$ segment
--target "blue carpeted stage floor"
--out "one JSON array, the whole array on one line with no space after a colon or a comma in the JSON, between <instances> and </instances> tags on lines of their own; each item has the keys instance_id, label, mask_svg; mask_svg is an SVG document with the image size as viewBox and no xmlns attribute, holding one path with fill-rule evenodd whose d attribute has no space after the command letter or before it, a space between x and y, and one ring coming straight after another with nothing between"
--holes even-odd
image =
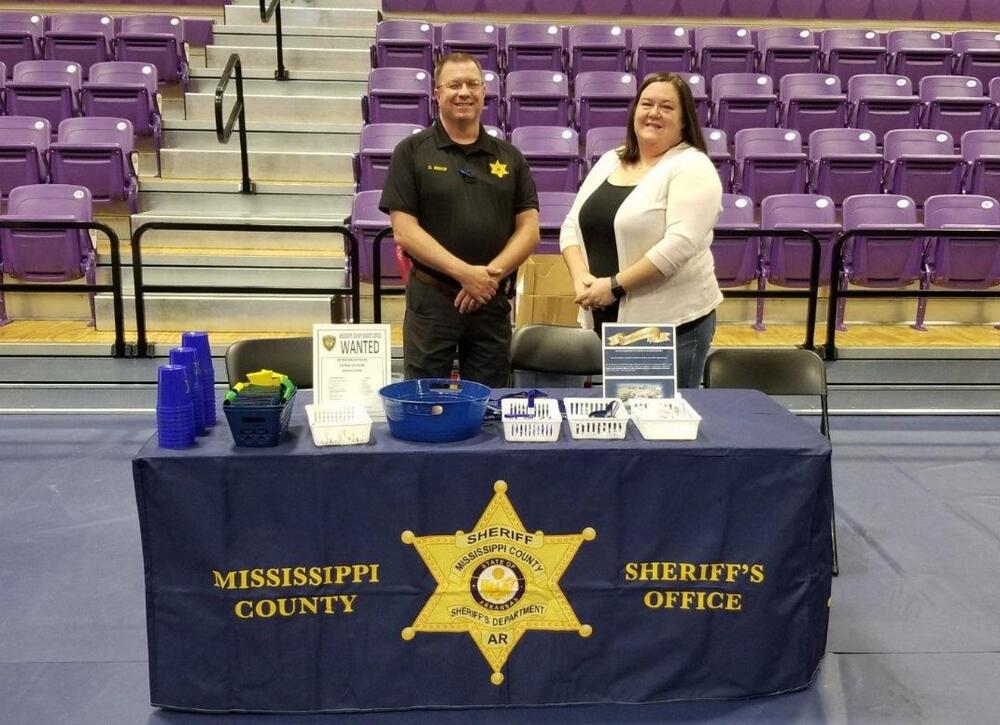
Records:
<instances>
[{"instance_id":1,"label":"blue carpeted stage floor","mask_svg":"<svg viewBox=\"0 0 1000 725\"><path fill-rule=\"evenodd\" d=\"M322 716L213 716L155 710L148 703L142 562L129 459L153 432L151 416L6 416L0 416L0 725L98 725L236 723L557 723L866 723L991 724L1000 720L1000 418L837 417L833 419L834 479L842 575L834 581L828 652L813 687L800 693L745 701L505 710L424 711Z\"/></svg>"}]
</instances>

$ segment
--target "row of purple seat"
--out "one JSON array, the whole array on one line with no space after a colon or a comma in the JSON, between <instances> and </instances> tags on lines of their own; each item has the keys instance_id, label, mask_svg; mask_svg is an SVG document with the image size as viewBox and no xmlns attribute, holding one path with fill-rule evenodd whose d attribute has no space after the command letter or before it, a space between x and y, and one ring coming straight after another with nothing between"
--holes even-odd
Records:
<instances>
[{"instance_id":1,"label":"row of purple seat","mask_svg":"<svg viewBox=\"0 0 1000 725\"><path fill-rule=\"evenodd\" d=\"M156 66L160 83L180 82L186 87L188 75L188 62L184 39L184 23L179 17L167 15L138 15L115 18L109 15L89 13L63 13L47 17L34 13L0 12L0 59L10 73L18 62L43 59L62 61L79 65L85 80L92 65L112 60L139 62Z\"/></svg>"},{"instance_id":2,"label":"row of purple seat","mask_svg":"<svg viewBox=\"0 0 1000 725\"><path fill-rule=\"evenodd\" d=\"M843 271L837 283L843 290L850 284L862 287L901 288L919 281L921 290L934 286L952 289L987 289L1000 285L1000 206L994 197L975 195L935 195L925 201L922 226L919 221L916 202L906 195L852 195L844 200L842 221L838 223L832 198L813 194L785 194L766 197L761 205L759 224L755 217L753 201L742 195L723 195L723 214L717 224L712 249L717 277L722 287L739 287L756 282L758 290L765 290L768 283L789 287L808 287L812 248L809 240L768 237L766 230L810 230L821 243L820 285L829 285L834 242L844 230L856 230L843 248ZM920 233L921 228L997 230L997 236L974 240L967 237L929 236ZM927 298L919 298L914 327L923 331ZM913 237L906 238L879 236L878 229L893 230L914 229ZM755 327L763 331L764 299L758 299ZM842 331L846 300L841 300L837 312L837 328ZM740 231L748 228L760 229L762 233Z\"/></svg>"},{"instance_id":3,"label":"row of purple seat","mask_svg":"<svg viewBox=\"0 0 1000 725\"><path fill-rule=\"evenodd\" d=\"M136 134L154 138L158 161L161 142L161 114L158 97L158 73L153 64L124 61L112 61L94 64L90 69L90 80L82 82L81 69L77 64L60 61L22 61L15 67L12 80L0 86L4 110L8 116L24 116L44 119L52 131L57 131L65 120L79 116L122 118L128 120ZM0 80L5 68L0 63ZM0 136L0 145L6 141Z\"/></svg>"},{"instance_id":4,"label":"row of purple seat","mask_svg":"<svg viewBox=\"0 0 1000 725\"><path fill-rule=\"evenodd\" d=\"M901 129L887 132L883 151L879 150L874 133L864 129L818 129L812 132L807 155L797 130L764 127L737 131L732 153L724 130L704 128L709 154L718 169L725 191L741 192L758 201L773 194L812 191L832 197L838 206L850 194L884 192L913 196L919 205L929 196L945 193L967 193L1000 196L1000 131L968 131L961 137L961 154L956 154L953 139L947 132L935 129ZM599 156L625 142L621 125L592 129L585 135L581 154L580 137L574 129L556 126L522 126L511 131L510 140L525 156L539 191L576 192L586 167L590 167ZM355 178L359 192L382 188L393 148L401 139L420 130L421 126L405 124L372 124L362 129L359 152L355 159Z\"/></svg>"},{"instance_id":5,"label":"row of purple seat","mask_svg":"<svg viewBox=\"0 0 1000 725\"><path fill-rule=\"evenodd\" d=\"M138 181L134 153L134 130L130 121L123 118L97 117L65 119L59 125L55 143L50 143L51 131L47 120L39 117L8 116L0 118L0 198L7 198L17 187L48 183L77 185L87 187L94 202L128 201L130 213L138 213Z\"/></svg>"},{"instance_id":6,"label":"row of purple seat","mask_svg":"<svg viewBox=\"0 0 1000 725\"><path fill-rule=\"evenodd\" d=\"M1000 77L991 79L988 98L980 81L970 76L927 76L921 80L919 97L906 77L881 74L852 76L845 95L834 75L818 73L789 74L783 77L776 95L772 77L761 74L734 73L717 75L709 98L700 74L683 74L692 90L701 124L722 129L731 139L739 128L778 126L797 130L806 138L814 129L850 126L874 130L877 142L892 128L930 128L946 130L957 140L966 131L1000 127ZM485 71L484 123L509 130L526 125L575 126L585 132L593 127L625 123L636 86L635 76L611 71L591 71L579 74L572 93L565 73L548 71L526 70L510 72L503 81L497 72ZM434 115L430 74L420 68L373 68L369 74L367 95L361 100L365 123L412 123L426 126Z\"/></svg>"},{"instance_id":7,"label":"row of purple seat","mask_svg":"<svg viewBox=\"0 0 1000 725\"><path fill-rule=\"evenodd\" d=\"M384 20L377 25L376 42L371 49L371 67L393 66L431 69L435 58L445 53L459 51L473 54L485 68L506 72L521 70L546 70L576 73L595 70L634 71L640 78L655 70L700 72L710 85L715 75L728 72L763 72L777 79L788 73L825 71L841 78L844 88L850 75L890 72L909 77L915 85L925 75L969 74L987 83L1000 63L1000 32L968 29L950 34L926 29L900 29L883 34L866 28L830 28L817 33L805 27L773 27L757 30L731 25L720 26L646 25L629 28L619 25L591 24L566 27L531 23L503 25L472 21L453 22L438 26L415 20Z\"/></svg>"},{"instance_id":8,"label":"row of purple seat","mask_svg":"<svg viewBox=\"0 0 1000 725\"><path fill-rule=\"evenodd\" d=\"M784 194L765 197L757 215L752 199L741 195L723 194L723 212L716 225L712 247L716 277L723 288L741 287L754 282L763 292L769 283L787 287L808 287L812 247L807 239L773 237L747 230L808 230L819 238L821 245L821 285L829 285L832 248L836 237L847 229L859 230L844 247L844 270L838 282L843 289L849 284L865 287L904 287L918 281L925 290L933 284L944 288L986 289L1000 284L1000 207L994 198L980 195L938 195L927 200L923 214L925 228L969 227L998 229L998 236L979 243L960 238L923 236L916 201L904 195L852 195L845 200L841 222L832 198L814 194ZM378 209L380 191L362 191L355 196L351 216L345 220L361 245L360 265L361 279L372 280L373 236L389 225L388 216ZM559 254L559 230L576 194L561 192L539 192L541 242L537 253ZM391 235L381 245L381 271L389 281L400 278ZM915 229L913 238L893 239L877 235L878 229ZM758 300L755 327L764 330L765 300ZM922 330L927 300L921 299L918 305L915 327ZM844 302L838 309L837 324L843 330Z\"/></svg>"},{"instance_id":9,"label":"row of purple seat","mask_svg":"<svg viewBox=\"0 0 1000 725\"><path fill-rule=\"evenodd\" d=\"M0 283L5 275L28 282L61 282L83 278L91 285L96 284L96 255L93 243L88 230L40 230L28 231L0 229ZM93 209L90 191L84 187L60 184L22 186L11 190L7 214L0 219L93 221ZM0 290L0 326L9 322L6 312L4 294ZM94 295L90 294L90 326L95 324Z\"/></svg>"}]
</instances>

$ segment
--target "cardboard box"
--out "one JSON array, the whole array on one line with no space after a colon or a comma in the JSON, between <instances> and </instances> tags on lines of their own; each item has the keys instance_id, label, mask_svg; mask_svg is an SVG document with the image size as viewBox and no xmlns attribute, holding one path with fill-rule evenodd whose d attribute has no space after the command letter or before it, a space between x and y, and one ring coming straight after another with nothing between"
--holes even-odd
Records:
<instances>
[{"instance_id":1,"label":"cardboard box","mask_svg":"<svg viewBox=\"0 0 1000 725\"><path fill-rule=\"evenodd\" d=\"M574 296L574 289L571 276L561 255L542 254L530 256L521 266L518 273L517 294L525 294Z\"/></svg>"},{"instance_id":2,"label":"cardboard box","mask_svg":"<svg viewBox=\"0 0 1000 725\"><path fill-rule=\"evenodd\" d=\"M516 313L515 322L517 327L529 324L544 324L574 327L578 326L577 316L580 308L574 303L572 296L554 295L548 295L518 294L516 301Z\"/></svg>"}]
</instances>

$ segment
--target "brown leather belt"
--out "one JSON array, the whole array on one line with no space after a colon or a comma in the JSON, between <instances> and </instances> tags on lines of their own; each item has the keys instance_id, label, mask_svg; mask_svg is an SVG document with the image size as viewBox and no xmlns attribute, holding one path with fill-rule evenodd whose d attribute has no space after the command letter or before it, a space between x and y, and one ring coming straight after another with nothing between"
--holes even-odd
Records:
<instances>
[{"instance_id":1,"label":"brown leather belt","mask_svg":"<svg viewBox=\"0 0 1000 725\"><path fill-rule=\"evenodd\" d=\"M453 296L458 294L461 289L460 285L456 285L449 284L434 276L418 268L415 267L411 270L410 275L424 284L432 287L442 292Z\"/></svg>"}]
</instances>

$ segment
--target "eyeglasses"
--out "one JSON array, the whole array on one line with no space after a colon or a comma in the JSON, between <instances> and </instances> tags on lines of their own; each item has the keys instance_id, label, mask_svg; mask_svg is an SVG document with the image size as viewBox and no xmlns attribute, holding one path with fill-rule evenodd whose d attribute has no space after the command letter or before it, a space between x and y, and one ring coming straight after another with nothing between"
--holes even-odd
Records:
<instances>
[{"instance_id":1,"label":"eyeglasses","mask_svg":"<svg viewBox=\"0 0 1000 725\"><path fill-rule=\"evenodd\" d=\"M459 92L463 87L467 87L471 92L476 92L485 86L482 80L474 79L463 81L452 81L446 84L441 84L436 87L439 89L443 88L453 92Z\"/></svg>"}]
</instances>

